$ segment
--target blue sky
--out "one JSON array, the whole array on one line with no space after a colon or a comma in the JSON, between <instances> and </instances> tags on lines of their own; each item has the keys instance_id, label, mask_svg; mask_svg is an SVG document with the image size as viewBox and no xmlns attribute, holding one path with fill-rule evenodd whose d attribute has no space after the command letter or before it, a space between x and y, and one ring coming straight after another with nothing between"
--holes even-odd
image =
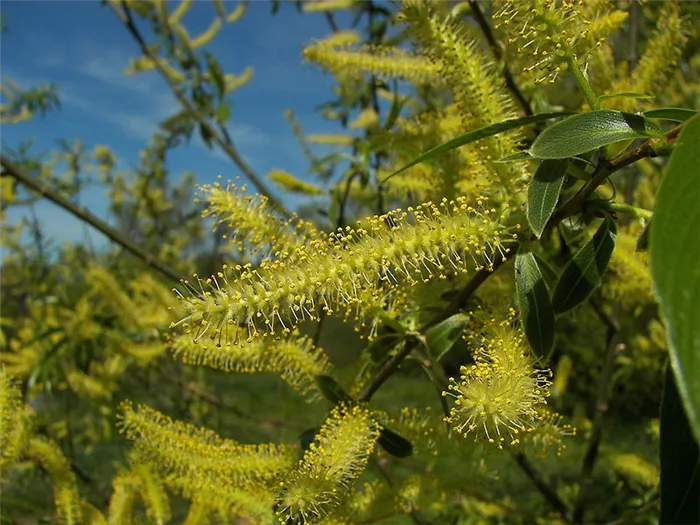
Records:
<instances>
[{"instance_id":1,"label":"blue sky","mask_svg":"<svg viewBox=\"0 0 700 525\"><path fill-rule=\"evenodd\" d=\"M107 145L117 154L120 169L137 164L138 153L163 119L177 111L177 104L166 85L154 71L127 77L122 74L130 59L139 55L136 44L108 7L102 7L98 1L51 1L5 0L0 5L3 22L8 28L0 43L0 72L25 88L48 82L59 84L62 109L26 123L3 126L1 138L3 151L31 138L37 139L32 152L49 152L57 148L57 139L81 139L87 151L97 144ZM336 125L317 116L314 107L331 98L332 78L312 64L304 64L300 54L304 44L330 34L329 26L321 13L299 14L293 4L283 2L276 16L270 14L271 3L260 0L251 2L241 21L224 26L214 41L206 47L219 59L224 71L237 74L250 65L255 70L252 81L232 94L230 132L243 156L256 173L263 175L273 168L281 168L303 179L308 166L283 115L285 108L293 108L305 132L338 132ZM236 167L220 153L207 150L196 138L190 145L181 147L170 155L169 165L172 177L189 170L195 173L199 183L212 182L220 173L225 180L240 175ZM84 230L77 221L51 203L42 202L36 207L48 237L58 242L82 239ZM190 34L195 35L208 26L214 15L213 5L207 0L198 0L183 20ZM81 194L81 202L99 216L105 217L106 200L103 187L95 185ZM340 27L349 27L348 16L339 16ZM230 11L237 3L226 1L225 5ZM93 241L101 242L99 234L91 234Z\"/></svg>"}]
</instances>

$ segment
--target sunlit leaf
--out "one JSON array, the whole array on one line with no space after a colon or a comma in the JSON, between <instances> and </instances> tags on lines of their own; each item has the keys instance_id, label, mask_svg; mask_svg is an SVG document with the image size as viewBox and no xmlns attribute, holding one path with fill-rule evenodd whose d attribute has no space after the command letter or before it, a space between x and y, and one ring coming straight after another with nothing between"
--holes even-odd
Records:
<instances>
[{"instance_id":1,"label":"sunlit leaf","mask_svg":"<svg viewBox=\"0 0 700 525\"><path fill-rule=\"evenodd\" d=\"M664 132L655 124L639 115L612 110L599 110L574 115L545 129L535 140L530 149L530 153L533 157L545 159L560 159L572 157L620 141L639 138L664 138Z\"/></svg>"}]
</instances>

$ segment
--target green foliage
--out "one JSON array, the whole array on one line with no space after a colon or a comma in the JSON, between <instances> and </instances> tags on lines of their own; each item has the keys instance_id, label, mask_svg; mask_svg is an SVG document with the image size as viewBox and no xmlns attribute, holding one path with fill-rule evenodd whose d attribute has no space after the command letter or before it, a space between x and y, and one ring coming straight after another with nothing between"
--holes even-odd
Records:
<instances>
[{"instance_id":1,"label":"green foliage","mask_svg":"<svg viewBox=\"0 0 700 525\"><path fill-rule=\"evenodd\" d=\"M600 283L609 261L615 245L616 233L616 225L609 217L605 217L590 241L585 244L574 256L568 264L559 278L551 300L555 312L560 313L566 312L583 302Z\"/></svg>"},{"instance_id":2,"label":"green foliage","mask_svg":"<svg viewBox=\"0 0 700 525\"><path fill-rule=\"evenodd\" d=\"M533 143L529 151L532 156L543 159L563 159L576 156L616 142L633 139L654 137L663 138L663 133L659 127L640 116L611 110L599 110L572 116L558 123L551 126L541 133Z\"/></svg>"},{"instance_id":3,"label":"green foliage","mask_svg":"<svg viewBox=\"0 0 700 525\"><path fill-rule=\"evenodd\" d=\"M548 361L554 345L554 327L555 321L554 312L544 278L539 268L537 261L533 253L518 253L515 260L515 278L522 328L526 335L528 342L536 355L544 364Z\"/></svg>"},{"instance_id":4,"label":"green foliage","mask_svg":"<svg viewBox=\"0 0 700 525\"><path fill-rule=\"evenodd\" d=\"M698 441L694 438L690 420L680 394L674 375L670 367L667 372L661 414L661 433L660 450L661 472L661 510L660 521L664 523L676 524L697 522L700 516L696 495L700 487L700 477L697 472L700 467L700 448Z\"/></svg>"},{"instance_id":5,"label":"green foliage","mask_svg":"<svg viewBox=\"0 0 700 525\"><path fill-rule=\"evenodd\" d=\"M529 226L537 238L541 237L547 222L556 208L569 161L558 159L542 161L528 185L527 216Z\"/></svg>"},{"instance_id":6,"label":"green foliage","mask_svg":"<svg viewBox=\"0 0 700 525\"><path fill-rule=\"evenodd\" d=\"M695 438L700 441L700 380L696 372L700 364L700 329L693 320L700 316L700 274L697 270L697 261L700 256L700 246L697 242L697 234L700 228L700 214L697 205L700 194L696 179L697 167L700 163L700 117L696 115L688 121L681 133L671 157L666 174L658 191L653 224L651 228L650 259L652 276L656 293L666 322L669 340L671 363Z\"/></svg>"}]
</instances>

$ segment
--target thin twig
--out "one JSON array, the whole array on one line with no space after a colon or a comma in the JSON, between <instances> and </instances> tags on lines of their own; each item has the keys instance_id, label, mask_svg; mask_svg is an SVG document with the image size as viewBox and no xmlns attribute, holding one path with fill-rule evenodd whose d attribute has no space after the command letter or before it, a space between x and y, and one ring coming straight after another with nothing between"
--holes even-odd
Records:
<instances>
[{"instance_id":1,"label":"thin twig","mask_svg":"<svg viewBox=\"0 0 700 525\"><path fill-rule=\"evenodd\" d=\"M626 523L632 523L638 521L632 518L644 516L648 511L654 507L659 505L660 501L658 494L653 497L647 502L643 504L636 507L633 513L629 514L607 524L608 525L623 525Z\"/></svg>"},{"instance_id":2,"label":"thin twig","mask_svg":"<svg viewBox=\"0 0 700 525\"><path fill-rule=\"evenodd\" d=\"M33 177L5 156L0 154L0 158L4 171L15 178L27 187L53 202L79 219L95 228L111 240L124 248L141 260L148 266L158 271L174 282L180 283L181 279L176 272L157 259L152 255L147 253L134 243L125 235L115 229L83 207L75 204L58 193L45 183Z\"/></svg>"},{"instance_id":3,"label":"thin twig","mask_svg":"<svg viewBox=\"0 0 700 525\"><path fill-rule=\"evenodd\" d=\"M434 316L420 331L423 333L429 328L458 313L464 306L468 300L488 278L491 275L510 259L514 257L519 248L519 244L515 243L508 247L509 250L504 257L500 257L496 259L491 267L479 270L465 286L454 300L439 313Z\"/></svg>"},{"instance_id":4,"label":"thin twig","mask_svg":"<svg viewBox=\"0 0 700 525\"><path fill-rule=\"evenodd\" d=\"M616 321L610 317L596 300L591 299L590 304L601 321L606 327L606 355L599 381L591 432L582 466L577 497L573 508L571 522L576 525L584 523L584 518L586 498L586 494L592 482L592 474L598 455L599 448L602 437L604 420L608 409L608 399L613 376L615 358L618 346L615 341L619 328Z\"/></svg>"},{"instance_id":5,"label":"thin twig","mask_svg":"<svg viewBox=\"0 0 700 525\"><path fill-rule=\"evenodd\" d=\"M365 387L358 399L361 402L368 402L376 391L396 372L403 361L412 351L417 344L417 339L412 339L405 342L403 347L374 375Z\"/></svg>"},{"instance_id":6,"label":"thin twig","mask_svg":"<svg viewBox=\"0 0 700 525\"><path fill-rule=\"evenodd\" d=\"M267 198L272 206L282 215L286 218L291 218L290 214L270 192L266 186L247 164L237 150L234 144L226 138L222 138L215 128L209 121L190 101L180 86L174 81L146 43L135 24L130 10L125 0L121 2L122 10L118 9L113 3L109 4L117 16L137 42L142 53L153 62L154 66L162 76L181 105L209 134L211 138L243 173L251 182L259 193Z\"/></svg>"},{"instance_id":7,"label":"thin twig","mask_svg":"<svg viewBox=\"0 0 700 525\"><path fill-rule=\"evenodd\" d=\"M461 291L457 298L418 330L423 335L428 329L455 314L465 305L467 301L490 276L517 252L518 244L510 246L510 250L504 257L496 259L492 267L480 270L472 278ZM404 347L400 350L374 375L365 387L358 399L362 402L368 402L374 393L396 372L403 361L413 350L419 341L415 336L405 342Z\"/></svg>"},{"instance_id":8,"label":"thin twig","mask_svg":"<svg viewBox=\"0 0 700 525\"><path fill-rule=\"evenodd\" d=\"M534 485L545 498L561 515L568 522L568 517L569 509L556 492L545 480L541 474L537 470L528 460L524 453L520 452L514 452L512 454L517 464L530 479Z\"/></svg>"}]
</instances>

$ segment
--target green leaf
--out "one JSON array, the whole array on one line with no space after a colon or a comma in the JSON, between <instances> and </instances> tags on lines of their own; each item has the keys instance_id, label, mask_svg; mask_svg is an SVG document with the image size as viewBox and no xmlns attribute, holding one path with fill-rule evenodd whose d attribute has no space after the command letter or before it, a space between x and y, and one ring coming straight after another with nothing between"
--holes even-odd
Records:
<instances>
[{"instance_id":1,"label":"green leaf","mask_svg":"<svg viewBox=\"0 0 700 525\"><path fill-rule=\"evenodd\" d=\"M217 122L224 125L228 122L230 114L230 107L228 103L223 101L217 106L216 118Z\"/></svg>"},{"instance_id":2,"label":"green leaf","mask_svg":"<svg viewBox=\"0 0 700 525\"><path fill-rule=\"evenodd\" d=\"M319 375L315 377L316 383L320 391L325 398L335 404L343 402L348 403L354 403L353 399L332 377L324 375Z\"/></svg>"},{"instance_id":3,"label":"green leaf","mask_svg":"<svg viewBox=\"0 0 700 525\"><path fill-rule=\"evenodd\" d=\"M623 140L654 137L660 138L664 137L663 131L655 124L647 120L643 116L612 110L599 110L574 115L545 129L534 141L529 153L534 157L545 159L560 159L572 157Z\"/></svg>"},{"instance_id":4,"label":"green leaf","mask_svg":"<svg viewBox=\"0 0 700 525\"><path fill-rule=\"evenodd\" d=\"M650 99L654 98L653 96L636 93L626 92L624 93L619 93L615 94L603 95L599 96L598 99L599 104L606 100L617 98L622 98L645 99Z\"/></svg>"},{"instance_id":5,"label":"green leaf","mask_svg":"<svg viewBox=\"0 0 700 525\"><path fill-rule=\"evenodd\" d=\"M417 164L423 162L443 153L475 141L507 131L546 120L563 116L571 115L573 112L550 112L513 119L509 119L499 123L487 126L470 131L451 140L441 145L435 147L422 154L401 168L382 180L382 184L392 177Z\"/></svg>"},{"instance_id":6,"label":"green leaf","mask_svg":"<svg viewBox=\"0 0 700 525\"><path fill-rule=\"evenodd\" d=\"M208 149L212 149L212 138L213 136L208 127L201 123L200 122L199 129L201 138L203 142Z\"/></svg>"},{"instance_id":7,"label":"green leaf","mask_svg":"<svg viewBox=\"0 0 700 525\"><path fill-rule=\"evenodd\" d=\"M305 452L315 440L315 437L319 429L315 427L306 430L299 436L299 440L302 452Z\"/></svg>"},{"instance_id":8,"label":"green leaf","mask_svg":"<svg viewBox=\"0 0 700 525\"><path fill-rule=\"evenodd\" d=\"M556 271L552 268L550 264L538 255L534 253L532 254L535 258L538 266L549 289L554 288L558 280L559 276Z\"/></svg>"},{"instance_id":9,"label":"green leaf","mask_svg":"<svg viewBox=\"0 0 700 525\"><path fill-rule=\"evenodd\" d=\"M568 161L564 159L543 160L528 185L527 214L528 222L533 233L539 238L556 207L567 169Z\"/></svg>"},{"instance_id":10,"label":"green leaf","mask_svg":"<svg viewBox=\"0 0 700 525\"><path fill-rule=\"evenodd\" d=\"M552 304L556 313L563 313L573 308L585 300L588 296L599 284L610 259L615 244L616 232L616 227L614 222L611 218L606 216L591 240L586 243L574 256L562 273L553 295Z\"/></svg>"},{"instance_id":11,"label":"green leaf","mask_svg":"<svg viewBox=\"0 0 700 525\"><path fill-rule=\"evenodd\" d=\"M452 316L427 330L426 335L426 341L433 354L441 356L448 351L461 336L469 320L469 316L459 313Z\"/></svg>"},{"instance_id":12,"label":"green leaf","mask_svg":"<svg viewBox=\"0 0 700 525\"><path fill-rule=\"evenodd\" d=\"M378 441L379 445L390 454L396 457L401 458L407 457L412 455L412 446L411 442L383 426Z\"/></svg>"},{"instance_id":13,"label":"green leaf","mask_svg":"<svg viewBox=\"0 0 700 525\"><path fill-rule=\"evenodd\" d=\"M532 253L517 253L515 261L515 280L522 328L526 335L528 342L536 355L542 363L546 363L552 353L554 342L554 331L555 317L547 288L536 259Z\"/></svg>"},{"instance_id":14,"label":"green leaf","mask_svg":"<svg viewBox=\"0 0 700 525\"><path fill-rule=\"evenodd\" d=\"M681 108L667 107L669 108L662 108L645 111L643 114L647 118L668 120L678 122L684 122L698 113L696 110Z\"/></svg>"},{"instance_id":15,"label":"green leaf","mask_svg":"<svg viewBox=\"0 0 700 525\"><path fill-rule=\"evenodd\" d=\"M675 525L700 523L700 506L697 501L700 493L700 447L694 437L676 385L671 367L667 368L660 418L660 486L661 510L659 522L664 524Z\"/></svg>"},{"instance_id":16,"label":"green leaf","mask_svg":"<svg viewBox=\"0 0 700 525\"><path fill-rule=\"evenodd\" d=\"M392 333L383 334L379 336L368 345L365 350L370 356L374 363L380 363L384 361L390 352L398 343L404 339L400 333L390 332Z\"/></svg>"},{"instance_id":17,"label":"green leaf","mask_svg":"<svg viewBox=\"0 0 700 525\"><path fill-rule=\"evenodd\" d=\"M700 210L700 175L697 170L700 165L700 114L687 121L678 138L664 177L657 192L650 234L650 268L655 294L659 302L667 330L671 365L676 376L679 391L685 405L696 438L700 440L700 338Z\"/></svg>"},{"instance_id":18,"label":"green leaf","mask_svg":"<svg viewBox=\"0 0 700 525\"><path fill-rule=\"evenodd\" d=\"M221 101L226 92L226 84L223 72L218 62L211 53L205 51L205 54L208 70L216 87L218 97Z\"/></svg>"}]
</instances>

